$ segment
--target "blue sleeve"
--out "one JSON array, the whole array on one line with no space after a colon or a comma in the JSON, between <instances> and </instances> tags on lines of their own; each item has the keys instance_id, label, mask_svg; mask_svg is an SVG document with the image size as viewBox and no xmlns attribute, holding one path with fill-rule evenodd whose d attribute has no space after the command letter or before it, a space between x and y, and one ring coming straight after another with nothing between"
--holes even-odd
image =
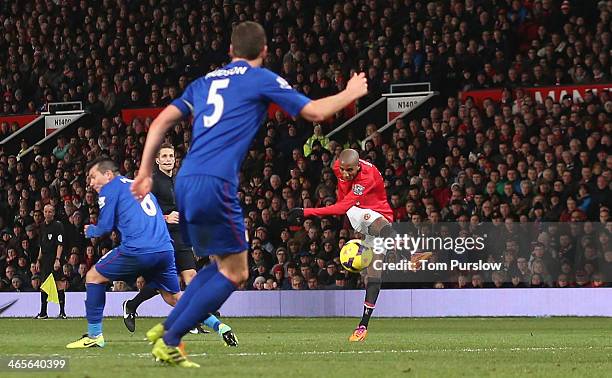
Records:
<instances>
[{"instance_id":1,"label":"blue sleeve","mask_svg":"<svg viewBox=\"0 0 612 378\"><path fill-rule=\"evenodd\" d=\"M294 117L298 115L304 106L312 100L293 89L285 79L266 69L261 69L261 79L259 83L261 95L270 102L274 102Z\"/></svg>"},{"instance_id":2,"label":"blue sleeve","mask_svg":"<svg viewBox=\"0 0 612 378\"><path fill-rule=\"evenodd\" d=\"M194 84L200 81L196 80L187 87L181 96L171 102L171 104L175 106L180 110L184 117L185 117L193 113L194 105L193 95L194 91Z\"/></svg>"},{"instance_id":3,"label":"blue sleeve","mask_svg":"<svg viewBox=\"0 0 612 378\"><path fill-rule=\"evenodd\" d=\"M98 203L100 211L97 225L90 225L87 229L86 238L99 237L111 232L114 227L118 194L115 188L109 187L113 184L110 184L103 188L100 192L98 199Z\"/></svg>"}]
</instances>

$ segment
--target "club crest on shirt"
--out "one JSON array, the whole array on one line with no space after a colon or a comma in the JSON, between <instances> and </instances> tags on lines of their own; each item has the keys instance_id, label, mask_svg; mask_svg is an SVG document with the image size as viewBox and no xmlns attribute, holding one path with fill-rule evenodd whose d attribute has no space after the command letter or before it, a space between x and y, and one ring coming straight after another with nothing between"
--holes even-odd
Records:
<instances>
[{"instance_id":1,"label":"club crest on shirt","mask_svg":"<svg viewBox=\"0 0 612 378\"><path fill-rule=\"evenodd\" d=\"M364 214L364 220L366 220L366 221L370 219L371 215L369 213L365 213L367 214Z\"/></svg>"},{"instance_id":2,"label":"club crest on shirt","mask_svg":"<svg viewBox=\"0 0 612 378\"><path fill-rule=\"evenodd\" d=\"M284 79L280 77L277 77L276 81L280 86L281 89L292 89L291 85Z\"/></svg>"},{"instance_id":3,"label":"club crest on shirt","mask_svg":"<svg viewBox=\"0 0 612 378\"><path fill-rule=\"evenodd\" d=\"M355 184L352 189L354 194L357 195L362 195L364 191L365 187L359 184Z\"/></svg>"},{"instance_id":4,"label":"club crest on shirt","mask_svg":"<svg viewBox=\"0 0 612 378\"><path fill-rule=\"evenodd\" d=\"M53 239L52 238L52 234L49 234L47 235L49 240Z\"/></svg>"}]
</instances>

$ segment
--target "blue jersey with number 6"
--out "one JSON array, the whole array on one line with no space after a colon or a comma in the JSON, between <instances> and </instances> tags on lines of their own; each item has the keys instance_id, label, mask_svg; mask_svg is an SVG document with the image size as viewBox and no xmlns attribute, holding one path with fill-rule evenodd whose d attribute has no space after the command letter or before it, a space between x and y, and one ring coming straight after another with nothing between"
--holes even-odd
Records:
<instances>
[{"instance_id":1,"label":"blue jersey with number 6","mask_svg":"<svg viewBox=\"0 0 612 378\"><path fill-rule=\"evenodd\" d=\"M154 195L150 193L140 202L135 199L130 190L131 180L122 176L117 176L109 182L103 186L99 194L98 200L100 211L97 224L89 226L86 233L87 238L99 237L116 229L121 233L121 243L118 248L124 255L134 255L167 251L172 251L173 247L162 212Z\"/></svg>"},{"instance_id":2,"label":"blue jersey with number 6","mask_svg":"<svg viewBox=\"0 0 612 378\"><path fill-rule=\"evenodd\" d=\"M297 115L310 100L293 89L284 79L267 69L252 67L245 61L235 61L224 67L211 72L190 84L179 99L174 100L172 104L180 109L184 116L193 115L193 129L190 149L181 166L179 176L200 175L209 175L218 177L237 185L239 169L251 142L263 120L270 103L274 102L293 116Z\"/></svg>"}]
</instances>

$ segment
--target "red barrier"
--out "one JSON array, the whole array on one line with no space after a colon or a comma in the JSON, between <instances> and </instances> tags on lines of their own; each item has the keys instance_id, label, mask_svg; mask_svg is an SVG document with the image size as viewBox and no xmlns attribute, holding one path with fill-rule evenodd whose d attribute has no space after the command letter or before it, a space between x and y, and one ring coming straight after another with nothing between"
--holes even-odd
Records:
<instances>
[{"instance_id":1,"label":"red barrier","mask_svg":"<svg viewBox=\"0 0 612 378\"><path fill-rule=\"evenodd\" d=\"M134 118L139 118L143 121L147 118L154 119L164 108L139 108L137 109L125 109L121 111L122 118L126 124L130 124Z\"/></svg>"},{"instance_id":2,"label":"red barrier","mask_svg":"<svg viewBox=\"0 0 612 378\"><path fill-rule=\"evenodd\" d=\"M122 118L126 124L130 124L134 118L139 118L143 121L148 117L154 119L164 108L139 108L137 109L125 109L121 111ZM290 118L289 114L285 112L276 104L272 103L268 109L268 115L270 119L274 119L276 111L281 111L288 118ZM355 102L353 102L343 110L345 118L349 118L356 114L356 106Z\"/></svg>"},{"instance_id":3,"label":"red barrier","mask_svg":"<svg viewBox=\"0 0 612 378\"><path fill-rule=\"evenodd\" d=\"M531 96L536 102L541 103L549 96L556 102L560 102L565 95L570 95L574 102L582 102L587 90L591 90L596 94L601 91L612 91L612 84L587 84L585 85L576 85L520 88ZM477 106L481 106L483 101L488 97L497 102L501 100L502 92L502 88L496 89L477 90L462 92L460 95L463 102L468 96L473 98Z\"/></svg>"},{"instance_id":4,"label":"red barrier","mask_svg":"<svg viewBox=\"0 0 612 378\"><path fill-rule=\"evenodd\" d=\"M20 128L26 125L38 117L40 115L33 114L29 114L27 115L16 115L4 116L0 116L0 123L7 122L8 122L10 126L13 122L17 122L18 123Z\"/></svg>"}]
</instances>

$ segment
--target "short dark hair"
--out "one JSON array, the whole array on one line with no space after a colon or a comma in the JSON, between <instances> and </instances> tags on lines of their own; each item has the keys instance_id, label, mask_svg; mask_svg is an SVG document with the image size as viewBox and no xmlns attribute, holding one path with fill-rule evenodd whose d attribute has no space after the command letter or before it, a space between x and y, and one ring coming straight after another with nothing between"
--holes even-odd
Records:
<instances>
[{"instance_id":1,"label":"short dark hair","mask_svg":"<svg viewBox=\"0 0 612 378\"><path fill-rule=\"evenodd\" d=\"M104 155L99 157L88 163L86 170L88 173L93 167L97 167L98 172L104 173L107 171L111 171L114 175L119 174L118 168L114 161Z\"/></svg>"},{"instance_id":2,"label":"short dark hair","mask_svg":"<svg viewBox=\"0 0 612 378\"><path fill-rule=\"evenodd\" d=\"M266 44L266 35L262 26L258 23L250 21L246 21L237 25L232 32L231 38L231 42L234 58L242 58L250 60L256 59L264 48Z\"/></svg>"},{"instance_id":3,"label":"short dark hair","mask_svg":"<svg viewBox=\"0 0 612 378\"><path fill-rule=\"evenodd\" d=\"M165 148L172 149L174 152L175 148L174 145L170 144L172 143L165 142L161 144L159 148L156 156L159 157L160 153L161 150Z\"/></svg>"}]
</instances>

